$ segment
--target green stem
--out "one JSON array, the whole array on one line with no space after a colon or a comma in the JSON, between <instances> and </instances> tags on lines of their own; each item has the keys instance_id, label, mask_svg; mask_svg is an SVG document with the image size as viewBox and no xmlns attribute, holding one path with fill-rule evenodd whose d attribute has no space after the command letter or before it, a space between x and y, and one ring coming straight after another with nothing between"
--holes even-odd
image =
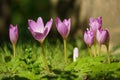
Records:
<instances>
[{"instance_id":1,"label":"green stem","mask_svg":"<svg viewBox=\"0 0 120 80\"><path fill-rule=\"evenodd\" d=\"M94 44L94 57L96 57L96 44Z\"/></svg>"},{"instance_id":2,"label":"green stem","mask_svg":"<svg viewBox=\"0 0 120 80\"><path fill-rule=\"evenodd\" d=\"M98 48L98 56L100 56L101 49L101 45L99 43Z\"/></svg>"},{"instance_id":3,"label":"green stem","mask_svg":"<svg viewBox=\"0 0 120 80\"><path fill-rule=\"evenodd\" d=\"M48 72L50 73L50 71L47 63L46 56L44 51L44 47L42 42L40 42L42 49L43 60L45 65Z\"/></svg>"},{"instance_id":4,"label":"green stem","mask_svg":"<svg viewBox=\"0 0 120 80\"><path fill-rule=\"evenodd\" d=\"M97 46L96 45L97 41L95 37L94 39L94 57L96 57L97 51L97 47L96 49Z\"/></svg>"},{"instance_id":5,"label":"green stem","mask_svg":"<svg viewBox=\"0 0 120 80\"><path fill-rule=\"evenodd\" d=\"M90 57L92 57L91 48L92 47L88 47L88 49Z\"/></svg>"},{"instance_id":6,"label":"green stem","mask_svg":"<svg viewBox=\"0 0 120 80\"><path fill-rule=\"evenodd\" d=\"M107 50L107 56L108 62L110 65L110 56L109 49L109 45L106 46Z\"/></svg>"},{"instance_id":7,"label":"green stem","mask_svg":"<svg viewBox=\"0 0 120 80\"><path fill-rule=\"evenodd\" d=\"M64 39L63 43L64 41L64 55L65 63L67 63L67 59L66 48L66 39Z\"/></svg>"},{"instance_id":8,"label":"green stem","mask_svg":"<svg viewBox=\"0 0 120 80\"><path fill-rule=\"evenodd\" d=\"M13 52L14 58L16 56L15 51L16 51L15 44L13 44Z\"/></svg>"}]
</instances>

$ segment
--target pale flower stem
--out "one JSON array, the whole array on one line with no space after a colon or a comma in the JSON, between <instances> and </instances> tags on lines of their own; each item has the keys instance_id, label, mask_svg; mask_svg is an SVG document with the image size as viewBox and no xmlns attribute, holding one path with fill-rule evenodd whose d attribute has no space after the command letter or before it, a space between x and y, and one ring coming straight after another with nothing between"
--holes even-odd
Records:
<instances>
[{"instance_id":1,"label":"pale flower stem","mask_svg":"<svg viewBox=\"0 0 120 80\"><path fill-rule=\"evenodd\" d=\"M90 57L92 57L91 48L92 47L88 47L88 49Z\"/></svg>"},{"instance_id":2,"label":"pale flower stem","mask_svg":"<svg viewBox=\"0 0 120 80\"><path fill-rule=\"evenodd\" d=\"M97 53L97 49L96 46L97 48L96 43L96 39L94 39L95 43L94 44L94 56L95 58Z\"/></svg>"},{"instance_id":3,"label":"pale flower stem","mask_svg":"<svg viewBox=\"0 0 120 80\"><path fill-rule=\"evenodd\" d=\"M93 52L95 58L96 56L96 45L94 43L94 54Z\"/></svg>"},{"instance_id":4,"label":"pale flower stem","mask_svg":"<svg viewBox=\"0 0 120 80\"><path fill-rule=\"evenodd\" d=\"M109 46L106 46L107 50L107 56L108 62L110 65L110 55L109 50Z\"/></svg>"},{"instance_id":5,"label":"pale flower stem","mask_svg":"<svg viewBox=\"0 0 120 80\"><path fill-rule=\"evenodd\" d=\"M64 39L63 43L64 41L64 55L65 63L67 63L67 58L66 47L66 39Z\"/></svg>"},{"instance_id":6,"label":"pale flower stem","mask_svg":"<svg viewBox=\"0 0 120 80\"><path fill-rule=\"evenodd\" d=\"M44 48L43 43L40 43L42 48L42 52L43 58L44 63L48 72L50 73L50 71L47 63L46 56L44 50Z\"/></svg>"},{"instance_id":7,"label":"pale flower stem","mask_svg":"<svg viewBox=\"0 0 120 80\"><path fill-rule=\"evenodd\" d=\"M14 58L16 56L16 52L14 51L16 51L15 44L13 44L13 52Z\"/></svg>"},{"instance_id":8,"label":"pale flower stem","mask_svg":"<svg viewBox=\"0 0 120 80\"><path fill-rule=\"evenodd\" d=\"M100 56L101 50L101 45L98 45L98 56Z\"/></svg>"}]
</instances>

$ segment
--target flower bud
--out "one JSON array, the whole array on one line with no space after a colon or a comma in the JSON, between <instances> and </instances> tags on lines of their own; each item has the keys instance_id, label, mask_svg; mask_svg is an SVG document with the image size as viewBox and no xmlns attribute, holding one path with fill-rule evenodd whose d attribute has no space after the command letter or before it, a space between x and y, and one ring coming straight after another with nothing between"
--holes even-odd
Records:
<instances>
[{"instance_id":1,"label":"flower bud","mask_svg":"<svg viewBox=\"0 0 120 80\"><path fill-rule=\"evenodd\" d=\"M79 52L77 47L75 47L73 51L73 61L75 62L78 57L78 54Z\"/></svg>"},{"instance_id":2,"label":"flower bud","mask_svg":"<svg viewBox=\"0 0 120 80\"><path fill-rule=\"evenodd\" d=\"M84 41L87 45L88 46L90 47L94 42L94 35L93 31L91 31L87 29L84 34Z\"/></svg>"},{"instance_id":3,"label":"flower bud","mask_svg":"<svg viewBox=\"0 0 120 80\"><path fill-rule=\"evenodd\" d=\"M90 30L94 32L95 35L98 29L101 29L102 25L102 17L99 17L95 19L94 18L90 18L89 21L90 21L89 26L90 26Z\"/></svg>"},{"instance_id":4,"label":"flower bud","mask_svg":"<svg viewBox=\"0 0 120 80\"><path fill-rule=\"evenodd\" d=\"M17 25L15 26L14 27L11 23L9 30L9 35L11 43L15 45L18 39L18 29Z\"/></svg>"},{"instance_id":5,"label":"flower bud","mask_svg":"<svg viewBox=\"0 0 120 80\"><path fill-rule=\"evenodd\" d=\"M105 45L109 43L109 39L110 39L109 33L107 29L99 29L101 30L97 30L96 38L99 44L105 44Z\"/></svg>"}]
</instances>

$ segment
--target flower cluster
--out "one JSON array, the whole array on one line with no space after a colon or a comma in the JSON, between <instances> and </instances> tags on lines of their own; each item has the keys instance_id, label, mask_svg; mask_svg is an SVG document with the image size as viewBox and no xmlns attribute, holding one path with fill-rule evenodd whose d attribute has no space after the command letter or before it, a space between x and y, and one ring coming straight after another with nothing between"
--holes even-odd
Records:
<instances>
[{"instance_id":1,"label":"flower cluster","mask_svg":"<svg viewBox=\"0 0 120 80\"><path fill-rule=\"evenodd\" d=\"M90 24L89 22L90 29L87 28L87 29L84 34L84 40L87 45L89 48L94 44L98 43L100 45L105 44L107 46L107 50L108 50L109 44L109 39L110 39L108 30L106 29L102 29L102 17L99 17L95 19L94 18L90 18ZM46 70L47 68L48 72L50 72L49 68L47 64L47 59L46 61L45 53L43 45L44 41L46 37L49 33L52 27L53 19L51 18L45 25L42 18L41 17L37 17L39 18L35 21L31 19L28 20L28 24L29 26L28 28L35 40L38 40L36 41L40 42L42 48L43 60L46 66ZM65 63L67 63L67 56L66 43L68 36L70 32L71 23L71 19L69 18L70 19L65 19L62 21L57 17L55 21L56 21L56 27L61 36L62 36L64 45L64 55ZM9 34L10 40L13 46L13 50L14 56L15 58L15 46L17 42L18 38L18 28L16 24L16 26L10 25L9 32ZM73 61L75 62L78 56L78 48L75 48L73 52ZM108 56L109 64L110 62L109 58Z\"/></svg>"},{"instance_id":2,"label":"flower cluster","mask_svg":"<svg viewBox=\"0 0 120 80\"><path fill-rule=\"evenodd\" d=\"M100 45L104 44L108 44L109 42L109 33L107 29L102 29L102 17L99 17L95 19L94 18L90 18L89 22L90 21L89 25L90 27L90 29L87 29L84 34L84 40L86 44L90 47L91 45L95 43L95 40L97 40L97 41Z\"/></svg>"},{"instance_id":3,"label":"flower cluster","mask_svg":"<svg viewBox=\"0 0 120 80\"><path fill-rule=\"evenodd\" d=\"M101 49L101 45L106 45L108 51L110 37L109 34L108 30L107 29L103 29L102 26L102 17L99 17L95 19L91 17L89 20L89 24L90 28L88 29L87 27L87 29L84 33L84 41L89 48L90 48L93 44L96 48L97 42ZM96 52L98 50L95 50L97 48L93 49L96 51L94 52L94 56L96 56ZM100 52L99 49L98 52L99 51L98 54L99 56Z\"/></svg>"},{"instance_id":4,"label":"flower cluster","mask_svg":"<svg viewBox=\"0 0 120 80\"><path fill-rule=\"evenodd\" d=\"M48 71L49 72L50 72L49 68L47 64L47 61L45 57L45 53L43 45L44 41L46 37L50 31L52 26L53 21L52 17L46 24L45 26L43 20L41 17L38 17L37 21L36 21L29 19L28 22L29 27L28 28L35 40L39 41L41 45L42 48L43 60L46 66L46 68ZM66 19L63 20L63 22L59 19L61 18L56 18L56 27L58 31L62 37L64 41L64 51L65 61L67 64L67 60L66 47L66 40L70 32L71 21L70 17L68 20ZM18 27L16 26L10 25L9 34L11 43L13 44L13 48L14 58L15 56L15 47L18 37Z\"/></svg>"}]
</instances>

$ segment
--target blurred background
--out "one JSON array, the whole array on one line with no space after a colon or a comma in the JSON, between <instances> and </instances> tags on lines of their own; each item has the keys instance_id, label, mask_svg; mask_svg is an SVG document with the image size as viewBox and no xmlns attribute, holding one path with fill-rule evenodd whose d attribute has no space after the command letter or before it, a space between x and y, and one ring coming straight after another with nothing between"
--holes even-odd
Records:
<instances>
[{"instance_id":1,"label":"blurred background","mask_svg":"<svg viewBox=\"0 0 120 80\"><path fill-rule=\"evenodd\" d=\"M17 24L19 28L19 41L23 43L25 43L30 40L34 40L28 29L28 19L31 19L36 20L40 15L43 19L45 24L51 17L52 19L53 17L54 21L52 29L48 37L48 39L52 39L52 40L57 37L60 37L59 33L57 33L55 26L55 20L56 17L60 17L63 21L64 18L69 18L69 16L72 20L72 27L70 35L70 40L75 39L78 37L82 39L84 30L87 28L85 27L89 27L89 18L92 17L97 18L95 17L102 16L103 22L103 27L108 29L110 32L111 39L110 43L112 47L113 46L120 44L120 36L119 38L120 32L120 0L80 0L0 0L0 44L5 43L3 42L9 41L8 31L10 23L11 24L15 25Z\"/></svg>"}]
</instances>

